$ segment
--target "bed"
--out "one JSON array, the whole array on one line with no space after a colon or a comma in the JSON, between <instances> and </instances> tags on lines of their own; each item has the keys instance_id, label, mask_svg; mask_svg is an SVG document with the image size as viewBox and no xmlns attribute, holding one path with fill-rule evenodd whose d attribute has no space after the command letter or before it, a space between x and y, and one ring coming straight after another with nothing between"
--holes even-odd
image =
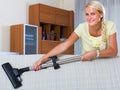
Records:
<instances>
[{"instance_id":1,"label":"bed","mask_svg":"<svg viewBox=\"0 0 120 90\"><path fill-rule=\"evenodd\" d=\"M32 71L26 72L21 75L22 80L22 86L16 89L19 90L120 90L120 56L113 58L106 58L96 59L92 61L88 61L82 62L83 61L75 62L74 62L67 64L60 65L60 69L55 70L53 67L49 67L49 68L38 71ZM12 66L13 67L18 68L22 68L28 66L32 66L35 61L42 57L42 54L38 55L1 55L0 58L0 65L2 65L4 63L9 62ZM14 90L14 89L10 81L4 71L2 67L0 67L0 90ZM59 57L61 59L69 58L75 56L73 55L64 55Z\"/></svg>"}]
</instances>

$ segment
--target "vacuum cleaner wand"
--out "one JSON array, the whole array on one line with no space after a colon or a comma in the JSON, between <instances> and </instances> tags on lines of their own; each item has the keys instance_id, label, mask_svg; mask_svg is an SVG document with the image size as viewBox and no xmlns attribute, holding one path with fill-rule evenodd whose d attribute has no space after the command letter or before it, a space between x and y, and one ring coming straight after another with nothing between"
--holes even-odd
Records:
<instances>
[{"instance_id":1,"label":"vacuum cleaner wand","mask_svg":"<svg viewBox=\"0 0 120 90\"><path fill-rule=\"evenodd\" d=\"M21 86L22 84L21 85L22 80L21 77L20 77L22 73L30 70L29 67L19 69L15 68L11 68L13 67L7 62L8 63L4 63L2 66L8 77L12 84L14 88L17 88Z\"/></svg>"}]
</instances>

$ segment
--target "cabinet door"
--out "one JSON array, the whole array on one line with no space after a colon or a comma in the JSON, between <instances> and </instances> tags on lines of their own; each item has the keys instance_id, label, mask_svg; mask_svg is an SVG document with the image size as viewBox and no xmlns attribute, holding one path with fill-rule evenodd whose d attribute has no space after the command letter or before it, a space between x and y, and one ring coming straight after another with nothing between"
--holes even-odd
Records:
<instances>
[{"instance_id":1,"label":"cabinet door","mask_svg":"<svg viewBox=\"0 0 120 90\"><path fill-rule=\"evenodd\" d=\"M61 25L66 25L66 27L69 23L69 12L65 10L57 9L56 10L56 24Z\"/></svg>"},{"instance_id":2,"label":"cabinet door","mask_svg":"<svg viewBox=\"0 0 120 90\"><path fill-rule=\"evenodd\" d=\"M51 24L55 24L55 8L41 4L40 5L40 22L51 23Z\"/></svg>"},{"instance_id":3,"label":"cabinet door","mask_svg":"<svg viewBox=\"0 0 120 90\"><path fill-rule=\"evenodd\" d=\"M56 15L56 24L61 25L68 26L69 18L68 16L62 15Z\"/></svg>"},{"instance_id":4,"label":"cabinet door","mask_svg":"<svg viewBox=\"0 0 120 90\"><path fill-rule=\"evenodd\" d=\"M49 23L54 24L55 22L55 15L43 12L40 12L40 22Z\"/></svg>"},{"instance_id":5,"label":"cabinet door","mask_svg":"<svg viewBox=\"0 0 120 90\"><path fill-rule=\"evenodd\" d=\"M38 26L30 25L26 25L28 24L24 25L24 28L25 32L24 30L25 36L24 35L25 43L24 41L25 44L24 46L25 48L24 52L25 50L24 54L28 55L26 54L37 54L38 52Z\"/></svg>"},{"instance_id":6,"label":"cabinet door","mask_svg":"<svg viewBox=\"0 0 120 90\"><path fill-rule=\"evenodd\" d=\"M57 45L61 43L57 41L58 42L54 41L44 40L42 40L42 49L41 47L42 51L43 54L47 53Z\"/></svg>"}]
</instances>

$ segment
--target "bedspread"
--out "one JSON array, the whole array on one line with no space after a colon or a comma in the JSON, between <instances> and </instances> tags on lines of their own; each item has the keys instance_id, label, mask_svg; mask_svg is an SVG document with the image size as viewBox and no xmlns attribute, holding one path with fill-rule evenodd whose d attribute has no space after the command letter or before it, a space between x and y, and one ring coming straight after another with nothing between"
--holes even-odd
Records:
<instances>
[{"instance_id":1,"label":"bedspread","mask_svg":"<svg viewBox=\"0 0 120 90\"><path fill-rule=\"evenodd\" d=\"M64 64L60 66L60 69L54 70L54 68L52 67L38 71L32 71L26 72L21 75L22 80L22 86L16 89L19 90L120 90L120 57L116 57L114 58L106 58L96 59L92 61L87 61L81 62L83 61L68 63L70 64ZM0 65L2 65L4 63L8 62L15 68L22 68L28 66L32 66L36 60L37 60L43 55L3 55L5 56L0 56ZM2 67L0 67L0 90L14 90L13 86L12 85L4 71ZM60 59L70 57L75 55L64 55L60 57Z\"/></svg>"}]
</instances>

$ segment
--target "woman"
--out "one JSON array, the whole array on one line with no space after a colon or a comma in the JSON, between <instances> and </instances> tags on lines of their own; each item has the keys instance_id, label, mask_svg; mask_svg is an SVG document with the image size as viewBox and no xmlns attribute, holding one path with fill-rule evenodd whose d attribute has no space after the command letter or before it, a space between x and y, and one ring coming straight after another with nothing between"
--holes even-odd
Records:
<instances>
[{"instance_id":1,"label":"woman","mask_svg":"<svg viewBox=\"0 0 120 90\"><path fill-rule=\"evenodd\" d=\"M60 44L54 48L49 52L41 58L36 62L35 62L34 66L34 70L38 70L40 69L40 65L48 61L48 58L52 56L57 55L63 52L69 48L72 45L80 38L82 45L82 54L81 60L84 61L91 60L97 57L113 57L117 56L118 50L117 46L116 33L116 29L114 23L110 21L106 21L104 20L105 14L104 8L102 4L100 2L96 1L91 1L90 3L89 1L85 7L86 21L86 22L79 24L79 25L66 41Z\"/></svg>"}]
</instances>

